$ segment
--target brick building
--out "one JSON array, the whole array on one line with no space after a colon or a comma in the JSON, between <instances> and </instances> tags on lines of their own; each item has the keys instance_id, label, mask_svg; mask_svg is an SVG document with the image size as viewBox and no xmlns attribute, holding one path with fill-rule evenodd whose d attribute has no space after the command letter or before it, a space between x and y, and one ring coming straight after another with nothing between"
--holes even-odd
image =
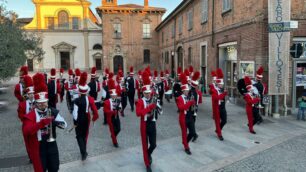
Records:
<instances>
[{"instance_id":1,"label":"brick building","mask_svg":"<svg viewBox=\"0 0 306 172\"><path fill-rule=\"evenodd\" d=\"M103 34L102 33L103 47L103 56L104 67L108 67L112 71L117 72L120 65L125 72L130 66L134 66L136 70L140 69L149 64L153 67L157 67L159 53L158 38L157 32L154 30L161 21L162 17L166 10L163 8L150 7L147 0L144 1L144 6L133 4L128 4L118 5L116 0L102 0L102 5L96 9L102 20Z\"/></svg>"},{"instance_id":2,"label":"brick building","mask_svg":"<svg viewBox=\"0 0 306 172\"><path fill-rule=\"evenodd\" d=\"M227 87L230 91L231 96L238 96L236 88L237 80L245 75L255 76L256 70L260 64L265 68L264 79L266 83L268 79L268 54L269 50L268 37L268 0L184 0L170 14L156 29L159 35L160 57L160 61L163 69L169 69L174 72L178 66L185 68L192 64L196 70L200 70L205 80L206 88L211 79L210 76L210 71L218 67L223 69L225 77L225 82ZM291 0L291 20L299 20L299 28L291 31L292 44L300 42L304 46L306 36L305 23L305 17L306 5L303 0ZM295 85L293 80L295 75L290 72L290 76L288 79L290 82L290 93L287 101L290 106L295 100L290 103L294 91ZM297 67L304 67L302 56L297 62L298 66L293 63L290 56L290 71L294 71ZM302 89L297 87L297 95L298 97ZM298 71L302 70L298 68Z\"/></svg>"}]
</instances>

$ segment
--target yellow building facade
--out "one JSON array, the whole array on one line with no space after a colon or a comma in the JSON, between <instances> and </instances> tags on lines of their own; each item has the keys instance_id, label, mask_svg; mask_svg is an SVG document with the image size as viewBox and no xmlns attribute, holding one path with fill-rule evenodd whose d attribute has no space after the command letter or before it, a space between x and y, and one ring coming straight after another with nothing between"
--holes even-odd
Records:
<instances>
[{"instance_id":1,"label":"yellow building facade","mask_svg":"<svg viewBox=\"0 0 306 172\"><path fill-rule=\"evenodd\" d=\"M91 4L88 0L32 0L35 6L35 13L32 21L23 27L26 30L30 32L34 32L41 37L43 41L42 46L46 54L41 63L31 59L28 59L28 64L31 69L32 66L34 71L48 70L51 68L62 68L66 69L73 68L80 68L86 70L93 66L96 66L102 70L103 63L102 50L102 30L99 24L99 20L89 8Z\"/></svg>"}]
</instances>

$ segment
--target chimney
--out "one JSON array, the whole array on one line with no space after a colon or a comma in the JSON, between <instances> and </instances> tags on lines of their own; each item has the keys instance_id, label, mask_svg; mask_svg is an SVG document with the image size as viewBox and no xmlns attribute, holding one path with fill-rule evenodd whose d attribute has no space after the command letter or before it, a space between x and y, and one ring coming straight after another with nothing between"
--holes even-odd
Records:
<instances>
[{"instance_id":1,"label":"chimney","mask_svg":"<svg viewBox=\"0 0 306 172\"><path fill-rule=\"evenodd\" d=\"M144 7L147 8L148 8L149 4L148 0L144 0Z\"/></svg>"}]
</instances>

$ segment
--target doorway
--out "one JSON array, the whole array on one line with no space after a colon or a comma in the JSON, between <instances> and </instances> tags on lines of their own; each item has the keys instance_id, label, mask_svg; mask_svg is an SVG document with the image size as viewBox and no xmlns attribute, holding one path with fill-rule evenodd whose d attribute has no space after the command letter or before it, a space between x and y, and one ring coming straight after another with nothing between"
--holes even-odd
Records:
<instances>
[{"instance_id":1,"label":"doorway","mask_svg":"<svg viewBox=\"0 0 306 172\"><path fill-rule=\"evenodd\" d=\"M60 60L61 62L60 67L64 69L65 70L71 69L70 68L70 53L68 52L60 52Z\"/></svg>"},{"instance_id":2,"label":"doorway","mask_svg":"<svg viewBox=\"0 0 306 172\"><path fill-rule=\"evenodd\" d=\"M96 58L95 61L97 71L98 70L102 70L102 62L101 58Z\"/></svg>"},{"instance_id":3,"label":"doorway","mask_svg":"<svg viewBox=\"0 0 306 172\"><path fill-rule=\"evenodd\" d=\"M181 47L179 47L177 51L178 56L178 60L177 67L181 67L183 70L183 48Z\"/></svg>"},{"instance_id":4,"label":"doorway","mask_svg":"<svg viewBox=\"0 0 306 172\"><path fill-rule=\"evenodd\" d=\"M30 70L32 73L34 69L33 64L33 59L27 59L27 64L29 72Z\"/></svg>"},{"instance_id":5,"label":"doorway","mask_svg":"<svg viewBox=\"0 0 306 172\"><path fill-rule=\"evenodd\" d=\"M119 55L118 55L116 56L115 56L113 60L113 64L114 74L117 74L120 68L123 72L124 74L123 67L123 57Z\"/></svg>"}]
</instances>

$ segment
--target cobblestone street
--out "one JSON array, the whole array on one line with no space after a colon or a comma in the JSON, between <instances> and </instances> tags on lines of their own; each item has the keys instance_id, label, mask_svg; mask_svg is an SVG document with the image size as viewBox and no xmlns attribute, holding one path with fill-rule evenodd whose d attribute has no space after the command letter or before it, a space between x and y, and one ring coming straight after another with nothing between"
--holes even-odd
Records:
<instances>
[{"instance_id":1,"label":"cobblestone street","mask_svg":"<svg viewBox=\"0 0 306 172\"><path fill-rule=\"evenodd\" d=\"M225 142L220 142L216 137L214 131L214 125L211 115L211 106L210 97L204 97L204 104L201 105L196 124L196 128L200 137L196 142L190 144L193 155L189 156L184 153L182 147L176 107L173 101L170 103L164 102L164 114L159 119L157 125L157 148L153 155L155 160L152 167L153 171L186 171L191 169L193 171L302 171L305 167L305 153L306 123L301 121L296 121L294 117L289 117L278 119L266 118L264 123L254 127L258 134L254 135L249 134L246 124L247 120L244 107L237 106L230 103L227 104L228 118L228 122L224 129L224 134ZM61 171L144 171L145 169L143 164L139 128L139 120L134 113L130 112L129 105L126 110L126 117L121 118L122 126L122 130L118 137L120 148L114 148L111 142L108 126L102 125L103 114L100 109L100 118L90 130L88 148L89 158L85 163L81 163L79 150L76 141L74 132L68 133L72 122L72 116L68 113L65 101L60 106L61 113L65 118L69 125L67 130L62 130L58 129L57 143L60 151ZM28 163L21 133L21 126L16 111L17 105L12 93L8 93L9 102L11 106L1 112L1 120L2 124L0 127L1 145L0 160L0 171L31 171L32 167Z\"/></svg>"}]
</instances>

